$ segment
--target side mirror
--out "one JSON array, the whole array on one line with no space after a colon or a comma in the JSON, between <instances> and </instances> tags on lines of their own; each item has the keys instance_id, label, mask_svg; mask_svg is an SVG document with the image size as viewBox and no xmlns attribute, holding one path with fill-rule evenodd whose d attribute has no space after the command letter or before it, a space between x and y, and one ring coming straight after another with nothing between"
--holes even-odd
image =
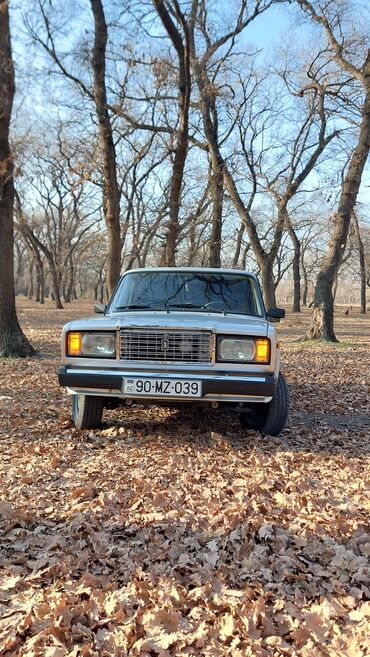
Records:
<instances>
[{"instance_id":1,"label":"side mirror","mask_svg":"<svg viewBox=\"0 0 370 657\"><path fill-rule=\"evenodd\" d=\"M106 305L101 303L94 305L94 312L97 314L105 314L106 309Z\"/></svg>"},{"instance_id":2,"label":"side mirror","mask_svg":"<svg viewBox=\"0 0 370 657\"><path fill-rule=\"evenodd\" d=\"M267 318L272 321L279 321L285 317L285 309L277 308L271 308L267 310Z\"/></svg>"}]
</instances>

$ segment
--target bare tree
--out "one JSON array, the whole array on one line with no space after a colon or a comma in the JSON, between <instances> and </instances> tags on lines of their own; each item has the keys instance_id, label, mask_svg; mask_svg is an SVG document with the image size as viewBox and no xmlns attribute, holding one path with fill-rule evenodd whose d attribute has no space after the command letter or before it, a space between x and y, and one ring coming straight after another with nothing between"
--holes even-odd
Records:
<instances>
[{"instance_id":1,"label":"bare tree","mask_svg":"<svg viewBox=\"0 0 370 657\"><path fill-rule=\"evenodd\" d=\"M205 44L201 53L196 37L193 22L191 32L191 63L199 94L199 104L210 163L210 190L212 201L211 231L209 251L209 266L221 267L221 246L224 196L224 185L229 179L221 149L222 141L219 132L219 119L217 103L219 92L217 78L233 50L237 36L241 34L255 18L267 10L270 6L274 4L275 0L257 0L251 3L241 0L238 13L234 23L229 29L222 29L220 36L214 37L214 26L209 26L207 7L205 0L192 0L192 12L197 17L196 26L200 33ZM215 61L215 57L219 51L223 52ZM232 132L232 124L226 132Z\"/></svg>"},{"instance_id":2,"label":"bare tree","mask_svg":"<svg viewBox=\"0 0 370 657\"><path fill-rule=\"evenodd\" d=\"M22 357L32 356L35 352L20 328L17 317L15 303L14 278L14 233L13 220L14 186L13 176L14 172L14 165L9 144L9 131L15 87L15 82L10 39L8 1L0 0L0 91L1 95L0 116L0 258L0 357L7 357L15 356Z\"/></svg>"},{"instance_id":3,"label":"bare tree","mask_svg":"<svg viewBox=\"0 0 370 657\"><path fill-rule=\"evenodd\" d=\"M103 194L103 210L108 232L108 267L107 278L109 294L111 294L120 275L121 261L120 199L120 192L117 178L116 155L111 122L107 105L107 96L105 78L105 62L108 33L103 6L101 0L90 0L94 18L95 28L95 37L92 61L94 83L93 90L94 99L98 120L104 181Z\"/></svg>"},{"instance_id":4,"label":"bare tree","mask_svg":"<svg viewBox=\"0 0 370 657\"><path fill-rule=\"evenodd\" d=\"M94 21L94 41L91 58L93 77L93 88L89 88L82 79L76 76L67 69L62 59L57 52L49 18L43 0L38 0L46 34L45 39L28 22L28 27L33 37L45 50L57 66L60 72L78 88L94 105L98 122L100 151L103 179L103 212L107 228L108 239L107 280L110 295L120 274L121 260L120 198L120 190L117 178L116 149L107 99L106 79L106 55L108 32L102 0L90 0Z\"/></svg>"},{"instance_id":5,"label":"bare tree","mask_svg":"<svg viewBox=\"0 0 370 657\"><path fill-rule=\"evenodd\" d=\"M178 128L176 132L176 144L174 158L169 202L170 216L167 232L165 252L165 265L172 266L176 264L176 245L180 229L179 214L181 199L181 191L188 146L189 118L189 110L191 91L190 55L189 28L187 20L181 10L177 0L172 0L169 11L164 0L152 0L163 25L169 36L176 51L179 64L179 73L178 86L179 90L178 107ZM170 10L172 10L175 17L183 32L183 37L171 17ZM193 13L190 18L190 23L194 21Z\"/></svg>"},{"instance_id":6,"label":"bare tree","mask_svg":"<svg viewBox=\"0 0 370 657\"><path fill-rule=\"evenodd\" d=\"M278 172L271 176L261 170L261 174L265 182L266 189L275 201L277 206L277 223L284 226L290 237L294 249L293 262L293 313L300 312L300 268L301 252L300 241L294 228L288 208L291 200L297 193L304 182L313 170L324 151L334 138L338 136L339 131L334 129L327 134L327 114L325 106L326 87L321 85L317 80L313 79L308 88L299 90L299 94L302 98L307 93L311 94L307 99L307 107L292 143L288 145L289 161L282 166L280 155ZM318 125L318 133L316 138L311 134ZM309 72L312 80L312 71Z\"/></svg>"},{"instance_id":7,"label":"bare tree","mask_svg":"<svg viewBox=\"0 0 370 657\"><path fill-rule=\"evenodd\" d=\"M366 54L361 64L356 61L357 57L352 55L352 62L350 43L344 38L345 31L339 8L332 14L333 4L328 2L326 7L321 9L321 5L307 0L297 0L299 5L312 20L323 28L333 59L338 66L362 85L364 97L357 143L351 155L346 173L345 173L337 210L334 217L334 228L328 248L317 278L314 297L314 310L309 329L306 335L307 339L320 339L331 342L337 341L334 331L334 316L333 287L342 261L347 239L351 218L355 205L370 147L370 49ZM338 39L335 31L339 33Z\"/></svg>"},{"instance_id":8,"label":"bare tree","mask_svg":"<svg viewBox=\"0 0 370 657\"><path fill-rule=\"evenodd\" d=\"M336 130L328 131L323 89L315 88L309 92L296 94L294 98L286 89L286 84L281 90L281 79L272 72L261 75L253 66L248 76L239 74L238 84L239 90L238 103L235 103L236 125L239 137L239 143L224 169L225 184L231 200L240 218L259 267L266 306L273 308L276 304L276 265L284 231L289 230L296 252L294 263L296 277L299 283L299 242L293 228L289 213L289 206L316 165L323 152L337 134ZM267 205L266 192L272 197L273 205L268 208L270 231L265 236L265 223L258 208ZM296 120L287 127L284 123L284 113L288 104ZM296 282L297 295L301 293ZM240 231L239 241L243 236Z\"/></svg>"}]
</instances>

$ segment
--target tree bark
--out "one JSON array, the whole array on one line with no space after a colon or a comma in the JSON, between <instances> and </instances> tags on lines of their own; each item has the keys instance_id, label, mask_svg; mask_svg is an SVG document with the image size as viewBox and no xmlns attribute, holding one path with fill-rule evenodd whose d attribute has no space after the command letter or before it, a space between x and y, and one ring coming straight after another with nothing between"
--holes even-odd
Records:
<instances>
[{"instance_id":1,"label":"tree bark","mask_svg":"<svg viewBox=\"0 0 370 657\"><path fill-rule=\"evenodd\" d=\"M45 253L49 265L53 288L53 297L55 304L56 310L63 309L63 305L61 299L59 285L59 279L57 270L53 260Z\"/></svg>"},{"instance_id":2,"label":"tree bark","mask_svg":"<svg viewBox=\"0 0 370 657\"><path fill-rule=\"evenodd\" d=\"M190 34L191 44L191 63L199 93L203 126L210 160L210 188L212 204L211 230L208 263L210 267L221 267L221 251L222 223L224 192L224 168L225 164L219 146L218 123L218 116L215 97L207 70L206 59L197 57L193 26Z\"/></svg>"},{"instance_id":3,"label":"tree bark","mask_svg":"<svg viewBox=\"0 0 370 657\"><path fill-rule=\"evenodd\" d=\"M308 278L307 273L304 262L304 257L302 252L301 255L301 267L303 278L302 300L302 303L306 308L308 304Z\"/></svg>"},{"instance_id":4,"label":"tree bark","mask_svg":"<svg viewBox=\"0 0 370 657\"><path fill-rule=\"evenodd\" d=\"M235 250L233 258L233 268L237 268L238 266L241 251L242 241L244 234L245 229L244 224L241 224L239 228L237 233L235 246Z\"/></svg>"},{"instance_id":5,"label":"tree bark","mask_svg":"<svg viewBox=\"0 0 370 657\"><path fill-rule=\"evenodd\" d=\"M40 304L44 304L45 295L44 284L44 269L42 259L41 262L36 261L36 271L37 289L36 302L39 302Z\"/></svg>"},{"instance_id":6,"label":"tree bark","mask_svg":"<svg viewBox=\"0 0 370 657\"><path fill-rule=\"evenodd\" d=\"M301 313L301 307L300 305L301 301L301 276L300 271L301 251L301 247L300 242L290 221L287 226L287 230L293 245L294 252L292 266L293 264L293 302L292 313Z\"/></svg>"},{"instance_id":7,"label":"tree bark","mask_svg":"<svg viewBox=\"0 0 370 657\"><path fill-rule=\"evenodd\" d=\"M121 265L121 249L122 251L120 220L120 191L117 178L116 157L116 152L110 118L107 107L107 98L105 76L105 70L106 50L108 34L104 11L101 0L90 0L95 24L95 37L92 61L94 86L93 91L99 127L99 139L101 148L103 169L103 213L107 227L108 239L108 265L107 279L109 294L110 296L120 275Z\"/></svg>"},{"instance_id":8,"label":"tree bark","mask_svg":"<svg viewBox=\"0 0 370 657\"><path fill-rule=\"evenodd\" d=\"M33 272L34 270L34 263L35 262L31 261L29 267L29 276L30 284L28 296L29 299L32 299L34 292Z\"/></svg>"},{"instance_id":9,"label":"tree bark","mask_svg":"<svg viewBox=\"0 0 370 657\"><path fill-rule=\"evenodd\" d=\"M72 255L69 260L69 266L70 264L68 282L64 297L64 299L65 303L69 303L71 302L74 285L74 265Z\"/></svg>"},{"instance_id":10,"label":"tree bark","mask_svg":"<svg viewBox=\"0 0 370 657\"><path fill-rule=\"evenodd\" d=\"M358 249L359 260L360 270L360 314L366 315L366 265L364 247L360 231L357 215L355 211L353 213L353 219Z\"/></svg>"},{"instance_id":11,"label":"tree bark","mask_svg":"<svg viewBox=\"0 0 370 657\"><path fill-rule=\"evenodd\" d=\"M40 258L37 262L37 280L39 288L39 300L38 298L39 303L43 305L45 302L45 282L44 265L42 260L41 257Z\"/></svg>"},{"instance_id":12,"label":"tree bark","mask_svg":"<svg viewBox=\"0 0 370 657\"><path fill-rule=\"evenodd\" d=\"M276 307L276 303L275 284L274 280L273 271L274 260L270 258L263 258L259 263L260 270L261 274L261 280L265 305L267 309Z\"/></svg>"},{"instance_id":13,"label":"tree bark","mask_svg":"<svg viewBox=\"0 0 370 657\"><path fill-rule=\"evenodd\" d=\"M1 97L0 114L0 252L0 357L24 357L33 355L35 352L20 328L17 317L15 303L14 276L14 237L13 214L14 201L13 162L9 144L9 129L15 88L14 69L12 59L10 39L8 4L7 0L0 0L0 93Z\"/></svg>"},{"instance_id":14,"label":"tree bark","mask_svg":"<svg viewBox=\"0 0 370 657\"><path fill-rule=\"evenodd\" d=\"M223 164L222 159L217 157L216 153L213 153L212 160L211 192L212 202L212 208L211 229L209 255L209 266L218 268L221 267L221 254L222 232L223 194L224 196L223 171Z\"/></svg>"}]
</instances>

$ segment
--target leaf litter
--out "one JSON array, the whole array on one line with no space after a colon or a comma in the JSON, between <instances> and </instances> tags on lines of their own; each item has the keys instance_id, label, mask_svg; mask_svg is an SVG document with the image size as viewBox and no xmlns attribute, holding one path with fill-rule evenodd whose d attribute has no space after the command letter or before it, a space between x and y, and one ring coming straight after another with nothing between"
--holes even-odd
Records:
<instances>
[{"instance_id":1,"label":"leaf litter","mask_svg":"<svg viewBox=\"0 0 370 657\"><path fill-rule=\"evenodd\" d=\"M280 438L261 437L257 432L243 432L233 415L194 409L132 408L106 412L102 430L84 432L75 430L70 423L68 401L56 382L60 324L86 311L80 303L65 311L44 310L25 300L19 305L22 324L42 354L38 359L3 361L0 388L0 561L0 650L3 657L186 656L278 657L286 655L305 657L363 657L368 651L370 613L368 469L369 459L369 320L358 322L358 331L341 319L338 332L350 337L352 348L293 343L302 328L291 315L282 330L284 370L291 390L292 410L289 425Z\"/></svg>"}]
</instances>

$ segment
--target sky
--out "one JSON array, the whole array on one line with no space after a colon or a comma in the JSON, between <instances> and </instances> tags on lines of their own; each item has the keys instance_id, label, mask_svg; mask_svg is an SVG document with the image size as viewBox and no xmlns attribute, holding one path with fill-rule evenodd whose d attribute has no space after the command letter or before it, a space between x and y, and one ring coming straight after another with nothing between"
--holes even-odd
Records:
<instances>
[{"instance_id":1,"label":"sky","mask_svg":"<svg viewBox=\"0 0 370 657\"><path fill-rule=\"evenodd\" d=\"M245 34L247 40L254 43L260 48L267 50L278 44L285 31L287 30L291 20L291 16L288 15L287 8L284 9L278 6L274 6L262 15L257 17L251 24Z\"/></svg>"}]
</instances>

